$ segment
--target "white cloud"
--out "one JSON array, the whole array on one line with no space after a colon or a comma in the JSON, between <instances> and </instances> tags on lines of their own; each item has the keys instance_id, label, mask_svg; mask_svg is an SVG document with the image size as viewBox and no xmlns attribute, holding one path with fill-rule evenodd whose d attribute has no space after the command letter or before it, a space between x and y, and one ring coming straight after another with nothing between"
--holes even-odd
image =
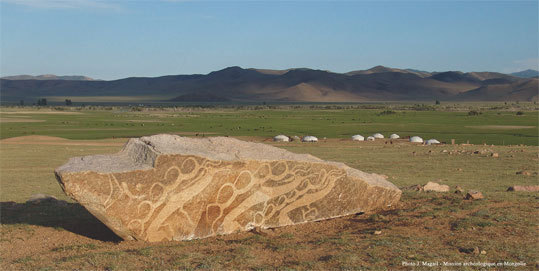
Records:
<instances>
[{"instance_id":1,"label":"white cloud","mask_svg":"<svg viewBox=\"0 0 539 271\"><path fill-rule=\"evenodd\" d=\"M119 9L119 5L110 2L114 1L94 0L1 0L1 3L6 3L25 6L34 8L53 9L76 9L85 8L108 9Z\"/></svg>"}]
</instances>

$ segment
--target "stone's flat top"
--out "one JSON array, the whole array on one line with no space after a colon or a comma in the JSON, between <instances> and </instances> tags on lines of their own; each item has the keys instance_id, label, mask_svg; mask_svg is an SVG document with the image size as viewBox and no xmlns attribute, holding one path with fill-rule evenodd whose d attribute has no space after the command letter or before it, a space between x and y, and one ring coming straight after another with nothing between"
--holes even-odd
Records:
<instances>
[{"instance_id":1,"label":"stone's flat top","mask_svg":"<svg viewBox=\"0 0 539 271\"><path fill-rule=\"evenodd\" d=\"M147 164L141 163L134 164L131 158L121 153L117 154L107 155L98 155L79 157L70 158L68 162L55 170L57 173L72 172L92 171L99 172L121 172L128 171L136 169L152 169L151 165Z\"/></svg>"},{"instance_id":2,"label":"stone's flat top","mask_svg":"<svg viewBox=\"0 0 539 271\"><path fill-rule=\"evenodd\" d=\"M97 155L71 158L66 164L56 169L57 174L73 172L83 172L90 171L100 173L114 173L127 172L135 170L147 170L153 168L155 160L159 155L193 155L213 160L232 161L247 160L270 161L294 161L316 163L327 163L346 170L347 174L362 179L369 184L394 189L399 189L383 177L377 174L370 174L349 167L342 163L325 161L308 154L296 154L283 149L260 143L247 142L232 138L226 137L191 138L165 134L158 134L129 140L122 150L118 154L104 155Z\"/></svg>"},{"instance_id":3,"label":"stone's flat top","mask_svg":"<svg viewBox=\"0 0 539 271\"><path fill-rule=\"evenodd\" d=\"M55 172L78 172L83 171L106 172L125 172L140 169L149 169L153 167L154 162L158 155L169 154L194 155L214 160L234 161L241 160L260 160L264 161L283 160L313 162L323 162L323 160L307 154L297 154L275 147L259 143L247 142L232 138L226 137L191 138L174 135L164 134L163 134L130 139L119 153L108 155L97 155L71 158L68 163L58 168Z\"/></svg>"},{"instance_id":4,"label":"stone's flat top","mask_svg":"<svg viewBox=\"0 0 539 271\"><path fill-rule=\"evenodd\" d=\"M148 146L139 139L130 139L119 153L108 155L96 155L70 158L68 162L55 170L55 174L59 174L69 172L78 172L91 171L104 173L111 172L125 172L140 169L151 169L157 154Z\"/></svg>"},{"instance_id":5,"label":"stone's flat top","mask_svg":"<svg viewBox=\"0 0 539 271\"><path fill-rule=\"evenodd\" d=\"M165 134L139 138L141 141L153 147L156 152L160 154L171 154L194 155L216 160L232 161L239 160L285 160L315 162L322 162L322 160L307 154L296 154L279 148L264 144L242 141L237 139L225 137L191 138Z\"/></svg>"}]
</instances>

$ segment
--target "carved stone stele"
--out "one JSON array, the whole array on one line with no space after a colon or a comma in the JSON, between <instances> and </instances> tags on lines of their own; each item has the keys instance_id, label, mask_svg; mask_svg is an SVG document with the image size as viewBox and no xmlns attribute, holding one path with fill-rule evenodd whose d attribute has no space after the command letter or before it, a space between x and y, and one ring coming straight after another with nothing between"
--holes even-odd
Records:
<instances>
[{"instance_id":1,"label":"carved stone stele","mask_svg":"<svg viewBox=\"0 0 539 271\"><path fill-rule=\"evenodd\" d=\"M396 203L400 199L401 191L380 175L365 173L340 163L323 161L311 155L297 154L265 144L246 142L231 138L221 137L198 139L163 134L130 140L119 153L111 155L100 155L71 158L68 163L56 169L55 173L64 192L78 202L122 238L151 241L174 240L185 240L249 230L255 227L270 228L326 219L384 208Z\"/></svg>"}]
</instances>

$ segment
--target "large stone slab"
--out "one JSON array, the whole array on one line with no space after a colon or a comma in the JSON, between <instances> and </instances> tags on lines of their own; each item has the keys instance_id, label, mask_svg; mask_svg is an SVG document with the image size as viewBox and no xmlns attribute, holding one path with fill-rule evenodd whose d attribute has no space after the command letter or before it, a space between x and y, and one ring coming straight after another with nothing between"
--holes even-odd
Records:
<instances>
[{"instance_id":1,"label":"large stone slab","mask_svg":"<svg viewBox=\"0 0 539 271\"><path fill-rule=\"evenodd\" d=\"M326 219L384 208L396 203L400 199L401 191L382 176L363 172L335 162L327 162L310 155L294 153L264 144L247 142L225 137L197 139L168 135L157 135L130 140L119 153L111 155L100 155L71 158L68 163L56 169L56 176L65 193L75 199L122 238L152 241L193 239L248 230L254 227L270 228Z\"/></svg>"}]
</instances>

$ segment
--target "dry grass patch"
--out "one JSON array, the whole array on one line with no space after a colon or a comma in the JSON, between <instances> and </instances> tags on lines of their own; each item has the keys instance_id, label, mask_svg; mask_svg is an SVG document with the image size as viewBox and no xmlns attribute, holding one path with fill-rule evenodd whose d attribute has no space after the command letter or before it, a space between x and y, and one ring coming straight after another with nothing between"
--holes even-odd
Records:
<instances>
[{"instance_id":1,"label":"dry grass patch","mask_svg":"<svg viewBox=\"0 0 539 271\"><path fill-rule=\"evenodd\" d=\"M329 139L318 143L269 143L300 153L310 153L325 159L340 161L364 171L384 174L397 186L402 187L434 181L453 187L458 184L466 190L479 189L487 198L475 201L464 200L462 195L451 193L428 193L405 190L399 204L392 209L381 213L367 213L259 232L247 232L192 241L147 243L134 241L121 241L80 205L67 199L54 179L53 170L73 156L117 152L122 146L62 145L65 140L58 140L56 145L35 144L31 145L0 144L2 154L0 158L1 186L0 268L5 270L22 269L90 269L94 270L193 269L279 269L316 270L355 269L369 270L392 269L410 270L401 265L402 261L495 262L505 261L526 263L532 270L536 265L539 240L536 234L538 198L536 193L506 192L506 187L517 184L529 185L538 183L536 175L527 176L514 174L520 170L539 171L539 150L535 147L470 145L417 146L401 141L352 142L347 140ZM34 193L47 193L68 201L37 204L22 203ZM248 140L262 142L266 138L244 137ZM491 152L500 153L498 158L490 157Z\"/></svg>"},{"instance_id":2,"label":"dry grass patch","mask_svg":"<svg viewBox=\"0 0 539 271\"><path fill-rule=\"evenodd\" d=\"M1 116L2 115L17 115L21 114L26 115L38 115L42 114L63 115L79 115L84 114L80 112L66 111L59 111L47 109L37 109L39 110L25 111L8 111L4 110L0 111Z\"/></svg>"},{"instance_id":3,"label":"dry grass patch","mask_svg":"<svg viewBox=\"0 0 539 271\"><path fill-rule=\"evenodd\" d=\"M40 120L25 118L0 118L0 124L3 123L23 123L40 122L45 122L45 120Z\"/></svg>"}]
</instances>

